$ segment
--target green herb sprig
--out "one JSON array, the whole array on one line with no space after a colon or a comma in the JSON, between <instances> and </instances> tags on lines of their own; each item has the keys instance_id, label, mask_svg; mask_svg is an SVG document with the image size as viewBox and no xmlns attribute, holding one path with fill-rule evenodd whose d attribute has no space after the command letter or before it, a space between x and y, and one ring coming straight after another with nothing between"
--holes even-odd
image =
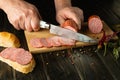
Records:
<instances>
[{"instance_id":1,"label":"green herb sprig","mask_svg":"<svg viewBox=\"0 0 120 80\"><path fill-rule=\"evenodd\" d=\"M114 32L113 34L107 35L106 35L105 31L103 31L103 35L101 39L100 39L98 44L97 51L103 47L104 47L104 52L103 56L105 56L107 52L108 48L112 49L113 55L115 58L116 59L120 58L119 57L120 49L120 39L117 40L112 42L111 39L112 41L113 37L118 36L116 35L120 32Z\"/></svg>"}]
</instances>

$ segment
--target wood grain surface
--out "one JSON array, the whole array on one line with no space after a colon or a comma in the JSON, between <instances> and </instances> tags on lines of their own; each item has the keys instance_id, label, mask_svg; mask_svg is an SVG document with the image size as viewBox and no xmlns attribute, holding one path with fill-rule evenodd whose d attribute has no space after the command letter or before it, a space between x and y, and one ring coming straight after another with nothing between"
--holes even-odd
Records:
<instances>
[{"instance_id":1,"label":"wood grain surface","mask_svg":"<svg viewBox=\"0 0 120 80\"><path fill-rule=\"evenodd\" d=\"M75 48L69 57L65 57L68 53L67 49L61 51L49 52L42 54L33 54L37 64L33 71L33 72L30 73L25 75L15 70L6 64L0 61L0 80L120 80L120 57L117 61L113 56L113 54L111 49L109 50L107 50L107 55L103 57L104 49L99 50L101 51L97 53L95 52L96 48L96 45L94 46L88 46ZM99 15L107 24L109 27L115 31L116 31L116 25L120 24L120 0L92 0L94 1L86 0L71 0L75 2L75 5L73 6L80 6L84 11L84 16L86 21L90 15L95 14ZM28 44L27 44L25 39L24 32L22 31L18 31L12 28L14 27L7 23L7 18L2 18L4 17L2 12L0 12L0 27L1 27L0 31L7 31L12 32L19 37L21 43L21 47L25 49L28 49ZM47 17L49 17L49 16L53 18L51 11L48 11L49 10L43 7L41 8L44 9L40 11L46 13L46 12L42 11L45 10L51 14L47 16L44 17L48 18L45 20L52 19ZM34 2L37 1L45 1L45 5L46 4L46 0L34 0ZM53 1L49 0L47 1L51 2ZM50 10L52 10L51 9L48 5L49 9ZM28 0L26 1L30 1L32 0ZM39 3L37 4L41 6Z\"/></svg>"},{"instance_id":2,"label":"wood grain surface","mask_svg":"<svg viewBox=\"0 0 120 80\"><path fill-rule=\"evenodd\" d=\"M80 42L76 42L76 45L72 46L63 46L59 47L45 48L46 47L40 48L35 48L30 45L30 40L33 38L46 38L51 37L56 35L54 35L49 33L49 30L45 29L44 29L42 30L41 30L37 32L31 32L25 31L25 36L26 38L29 51L33 53L41 53L54 51L66 49L71 48L75 48L83 46L95 45L96 43L82 42L78 41ZM99 41L101 38L103 34L103 32L102 32L98 34L94 34L89 31L87 27L87 21L85 24L84 22L83 29L79 32L82 33L91 37ZM105 22L103 22L104 26L104 30L106 33L107 34L112 34L113 32L108 26Z\"/></svg>"}]
</instances>

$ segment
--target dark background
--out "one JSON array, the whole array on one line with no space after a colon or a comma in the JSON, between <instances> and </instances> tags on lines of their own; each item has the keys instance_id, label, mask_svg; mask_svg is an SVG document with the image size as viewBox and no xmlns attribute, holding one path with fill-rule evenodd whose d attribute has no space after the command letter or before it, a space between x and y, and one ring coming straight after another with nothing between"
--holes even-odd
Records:
<instances>
[{"instance_id":1,"label":"dark background","mask_svg":"<svg viewBox=\"0 0 120 80\"><path fill-rule=\"evenodd\" d=\"M102 19L109 24L118 24L120 23L119 18L120 20L120 0L91 0L93 1L89 0L72 0L72 5L80 8L83 9L84 13L85 21L87 21L88 17L91 15L95 14L99 15ZM57 24L55 17L56 14L55 13L54 0L25 0L35 5L38 9L43 19L43 20L54 23L55 24ZM3 22L3 19L2 19L4 12L2 11L0 11L0 21L1 19L0 24L4 23ZM4 18L6 16L5 14ZM6 23L6 20L5 21Z\"/></svg>"},{"instance_id":2,"label":"dark background","mask_svg":"<svg viewBox=\"0 0 120 80\"><path fill-rule=\"evenodd\" d=\"M36 61L36 66L34 70L30 73L25 75L15 70L6 64L0 61L0 80L120 80L120 57L117 61L113 56L112 51L110 50L107 51L107 55L105 56L101 55L103 54L103 50L97 53L95 52L96 48L96 46L85 46L87 47L82 47L74 49L73 50L71 54L72 55L68 55L69 50L58 51L49 53L39 54L35 54L33 55ZM85 22L86 22L89 16L94 14L99 15L101 19L105 21L109 26L109 27L115 31L120 31L120 0L72 0L72 5L75 6L80 7L84 12ZM35 4L39 11L41 15L44 20L52 23L57 24L57 23L55 19L55 11L54 4L53 0L26 0L29 1L31 3ZM14 29L10 23L9 23L5 13L1 10L0 11L0 31L7 31L15 33L15 34L19 39L21 42L21 47L27 49L27 46L25 38L24 33L23 31L18 31Z\"/></svg>"}]
</instances>

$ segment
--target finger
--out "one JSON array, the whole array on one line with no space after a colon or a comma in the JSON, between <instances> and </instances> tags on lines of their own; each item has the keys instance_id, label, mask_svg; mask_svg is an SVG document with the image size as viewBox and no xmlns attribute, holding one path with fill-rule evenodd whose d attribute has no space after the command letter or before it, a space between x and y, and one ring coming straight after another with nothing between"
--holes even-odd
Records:
<instances>
[{"instance_id":1,"label":"finger","mask_svg":"<svg viewBox=\"0 0 120 80\"><path fill-rule=\"evenodd\" d=\"M10 18L8 17L9 22L12 24L15 29L20 30L20 28L18 24L18 21Z\"/></svg>"},{"instance_id":2,"label":"finger","mask_svg":"<svg viewBox=\"0 0 120 80\"><path fill-rule=\"evenodd\" d=\"M25 20L25 29L30 32L33 30L31 24L31 18L29 17L28 16Z\"/></svg>"},{"instance_id":3,"label":"finger","mask_svg":"<svg viewBox=\"0 0 120 80\"><path fill-rule=\"evenodd\" d=\"M31 20L31 24L32 28L34 31L38 31L40 29L39 25L40 27L39 23L40 19L37 17L33 17Z\"/></svg>"},{"instance_id":4,"label":"finger","mask_svg":"<svg viewBox=\"0 0 120 80\"><path fill-rule=\"evenodd\" d=\"M20 30L19 24L18 21L14 21L16 22L11 22L12 26L13 25L15 29Z\"/></svg>"},{"instance_id":5,"label":"finger","mask_svg":"<svg viewBox=\"0 0 120 80\"><path fill-rule=\"evenodd\" d=\"M68 15L66 16L69 20L70 19L74 20L78 27L78 29L81 29L81 21L80 17L73 13L68 13Z\"/></svg>"},{"instance_id":6,"label":"finger","mask_svg":"<svg viewBox=\"0 0 120 80\"><path fill-rule=\"evenodd\" d=\"M78 26L79 30L81 29L81 26L84 20L84 16L80 14L76 14L78 13L74 14L71 14L74 16L71 16L74 21L75 21Z\"/></svg>"},{"instance_id":7,"label":"finger","mask_svg":"<svg viewBox=\"0 0 120 80\"><path fill-rule=\"evenodd\" d=\"M77 18L73 18L73 19L76 23L78 26L79 31L81 28L81 20L78 16Z\"/></svg>"},{"instance_id":8,"label":"finger","mask_svg":"<svg viewBox=\"0 0 120 80\"><path fill-rule=\"evenodd\" d=\"M61 16L57 16L56 19L57 21L60 25L64 23L65 21L65 19Z\"/></svg>"},{"instance_id":9,"label":"finger","mask_svg":"<svg viewBox=\"0 0 120 80\"><path fill-rule=\"evenodd\" d=\"M19 27L23 30L25 30L25 18L21 17L18 24L19 24Z\"/></svg>"}]
</instances>

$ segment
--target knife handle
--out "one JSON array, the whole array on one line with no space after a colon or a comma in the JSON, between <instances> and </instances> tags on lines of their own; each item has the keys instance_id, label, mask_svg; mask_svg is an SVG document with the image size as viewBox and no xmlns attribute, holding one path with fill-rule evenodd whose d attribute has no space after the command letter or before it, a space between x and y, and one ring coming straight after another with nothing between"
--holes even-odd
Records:
<instances>
[{"instance_id":1,"label":"knife handle","mask_svg":"<svg viewBox=\"0 0 120 80\"><path fill-rule=\"evenodd\" d=\"M40 28L44 28L49 29L50 28L50 24L49 24L46 22L41 20L40 23Z\"/></svg>"}]
</instances>

